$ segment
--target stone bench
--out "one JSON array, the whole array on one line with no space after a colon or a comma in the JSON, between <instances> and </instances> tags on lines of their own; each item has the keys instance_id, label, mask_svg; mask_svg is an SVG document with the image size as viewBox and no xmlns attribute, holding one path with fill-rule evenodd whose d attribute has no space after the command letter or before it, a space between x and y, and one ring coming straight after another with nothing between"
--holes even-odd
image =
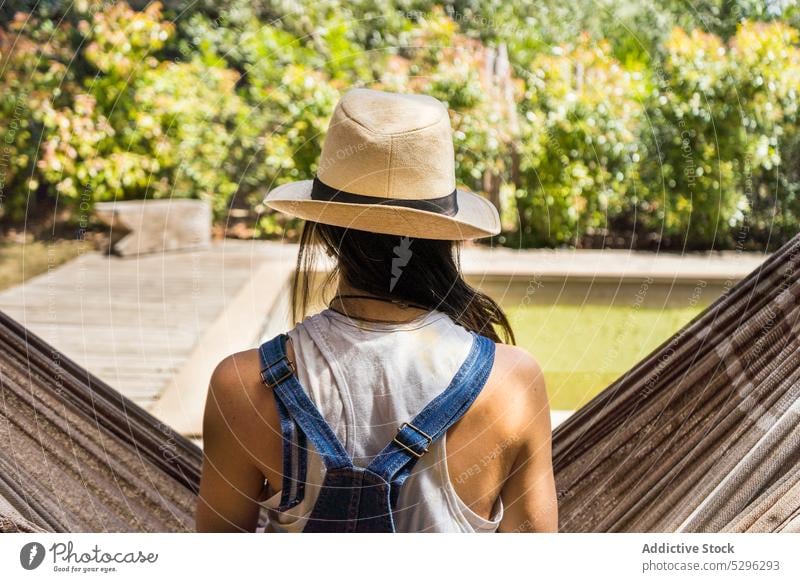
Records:
<instances>
[{"instance_id":1,"label":"stone bench","mask_svg":"<svg viewBox=\"0 0 800 582\"><path fill-rule=\"evenodd\" d=\"M175 250L195 249L207 247L210 243L212 217L210 205L203 200L177 199L165 199L163 200L147 200L104 202L95 204L95 211L98 217L111 228L112 240L109 251L115 255L126 256Z\"/></svg>"}]
</instances>

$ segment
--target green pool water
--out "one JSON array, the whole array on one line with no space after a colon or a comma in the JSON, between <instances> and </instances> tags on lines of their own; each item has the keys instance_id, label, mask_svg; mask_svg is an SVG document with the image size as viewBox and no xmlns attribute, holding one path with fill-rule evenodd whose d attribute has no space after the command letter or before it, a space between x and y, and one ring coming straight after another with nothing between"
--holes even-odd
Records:
<instances>
[{"instance_id":1,"label":"green pool water","mask_svg":"<svg viewBox=\"0 0 800 582\"><path fill-rule=\"evenodd\" d=\"M517 338L517 343L530 351L544 369L551 409L575 409L580 407L672 335L702 310L698 307L667 308L663 309L590 305L513 306L506 310Z\"/></svg>"}]
</instances>

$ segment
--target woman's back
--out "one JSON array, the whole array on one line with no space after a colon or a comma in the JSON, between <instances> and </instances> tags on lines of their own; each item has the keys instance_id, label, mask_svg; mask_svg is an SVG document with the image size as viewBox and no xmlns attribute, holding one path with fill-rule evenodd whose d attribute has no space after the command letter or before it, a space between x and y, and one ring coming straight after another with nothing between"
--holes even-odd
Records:
<instances>
[{"instance_id":1,"label":"woman's back","mask_svg":"<svg viewBox=\"0 0 800 582\"><path fill-rule=\"evenodd\" d=\"M417 462L408 489L401 490L397 520L404 531L556 531L557 511L551 457L549 408L541 371L534 358L518 347L497 343L488 378L470 407ZM296 366L301 388L331 424L342 443L360 466L420 407L445 386L467 350L464 329L434 311L415 321L418 329L383 333L352 330L350 334L331 332L347 320L331 314L312 317L288 333L287 360ZM204 459L197 513L198 531L255 531L260 508L266 506L274 511L266 531L302 531L325 471L309 442L306 446L309 463L304 501L284 512L276 513L288 458L285 447L277 397L261 377L263 361L257 348L229 355L217 365L211 379L204 420ZM321 327L308 321L326 323L327 334L307 330ZM357 353L378 355L372 363ZM379 312L368 312L367 318L382 317ZM372 343L363 338L372 333Z\"/></svg>"},{"instance_id":2,"label":"woman's back","mask_svg":"<svg viewBox=\"0 0 800 582\"><path fill-rule=\"evenodd\" d=\"M433 97L355 88L345 93L333 111L314 178L277 185L264 198L265 205L305 221L300 235L291 299L293 322L305 319L322 252L334 261L315 300L328 296L328 283L337 283L329 307L365 321L425 323L416 330L348 330L329 311L290 332L298 353L282 333L258 348L225 357L212 374L204 419L204 459L197 516L198 530L255 529L262 503L275 505L277 488L283 490L272 520L302 531L322 531L338 522L345 531L393 530L396 524L387 518L403 496L398 518L402 530L445 530L552 531L557 522L548 401L540 368L531 355L514 345L514 332L499 302L468 284L459 268L459 242L500 234L501 224L497 208L479 194L459 188L456 179L453 135L447 106ZM318 460L306 479L293 479L295 465L302 475L306 438L325 460L324 483ZM318 489L319 501L303 526L302 522ZM412 469L417 471L407 489L395 487L410 478ZM465 360L469 332L476 340ZM385 445L368 468L362 464ZM305 504L297 504L306 483ZM302 384L290 366L296 363ZM376 485L364 494L366 481Z\"/></svg>"},{"instance_id":3,"label":"woman's back","mask_svg":"<svg viewBox=\"0 0 800 582\"><path fill-rule=\"evenodd\" d=\"M364 467L390 442L403 422L409 421L448 386L471 350L474 336L442 312L431 311L407 323L370 323L350 318L330 308L306 319L289 332L300 383L357 466ZM436 441L416 464L401 489L394 515L396 531L458 532L495 531L504 514L500 495L481 500L477 507L491 506L487 515L479 515L461 499L455 487L457 481L465 482L490 464L493 459L484 459L464 474L450 475L446 461L447 439L446 435ZM309 445L309 465L304 496L299 505L285 511L278 511L282 492L270 489L264 505L271 510L267 531L301 531L317 500L325 469L317 452ZM474 441L492 433L488 428L485 434L473 434ZM498 448L494 456L502 456Z\"/></svg>"}]
</instances>

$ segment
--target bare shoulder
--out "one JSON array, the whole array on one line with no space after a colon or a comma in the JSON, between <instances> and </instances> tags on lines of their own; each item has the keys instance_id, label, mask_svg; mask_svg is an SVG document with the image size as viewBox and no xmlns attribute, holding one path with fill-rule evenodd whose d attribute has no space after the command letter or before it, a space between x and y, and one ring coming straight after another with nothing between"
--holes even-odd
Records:
<instances>
[{"instance_id":1,"label":"bare shoulder","mask_svg":"<svg viewBox=\"0 0 800 582\"><path fill-rule=\"evenodd\" d=\"M490 379L501 384L507 397L533 404L547 398L545 387L544 373L539 363L534 356L522 347L497 343L495 354L495 364Z\"/></svg>"},{"instance_id":2,"label":"bare shoulder","mask_svg":"<svg viewBox=\"0 0 800 582\"><path fill-rule=\"evenodd\" d=\"M542 368L532 354L520 347L497 343L491 372L475 403L466 415L466 425L476 430L484 430L486 426L491 426L498 441L520 445L536 426L536 432L549 431L549 407ZM509 449L509 454L515 453Z\"/></svg>"},{"instance_id":3,"label":"bare shoulder","mask_svg":"<svg viewBox=\"0 0 800 582\"><path fill-rule=\"evenodd\" d=\"M216 364L210 380L203 422L204 440L211 439L218 443L221 450L241 449L272 483L281 476L276 471L280 461L280 423L272 391L266 388L260 377L261 363L259 349L249 349L228 355Z\"/></svg>"},{"instance_id":4,"label":"bare shoulder","mask_svg":"<svg viewBox=\"0 0 800 582\"><path fill-rule=\"evenodd\" d=\"M260 377L260 356L257 349L249 349L228 355L217 363L210 379L204 418L204 433L218 431L224 428L233 432L239 437L247 439L250 433L256 431L258 425L270 424L275 421L274 400L271 391L265 389Z\"/></svg>"},{"instance_id":5,"label":"bare shoulder","mask_svg":"<svg viewBox=\"0 0 800 582\"><path fill-rule=\"evenodd\" d=\"M222 359L216 366L212 374L209 387L209 395L213 395L219 403L227 409L233 409L239 407L244 399L255 394L258 388L258 383L260 367L260 358L257 348L231 354Z\"/></svg>"},{"instance_id":6,"label":"bare shoulder","mask_svg":"<svg viewBox=\"0 0 800 582\"><path fill-rule=\"evenodd\" d=\"M500 343L496 343L495 358L495 362L499 369L509 375L523 379L531 380L533 374L537 379L541 374L541 366L534 356L525 349L519 346L511 345Z\"/></svg>"},{"instance_id":7,"label":"bare shoulder","mask_svg":"<svg viewBox=\"0 0 800 582\"><path fill-rule=\"evenodd\" d=\"M496 343L494 363L482 395L482 408L485 420L489 420L496 428L499 438L509 445L507 453L512 458L525 449L530 442L550 433L550 411L543 371L535 357L522 347Z\"/></svg>"},{"instance_id":8,"label":"bare shoulder","mask_svg":"<svg viewBox=\"0 0 800 582\"><path fill-rule=\"evenodd\" d=\"M505 407L514 446L513 460L501 490L501 495L505 505L505 512L499 531L558 531L556 492L552 463L552 435L549 404L542 368L532 355L520 347L497 345L495 364L492 375L502 384L503 396L509 402Z\"/></svg>"}]
</instances>

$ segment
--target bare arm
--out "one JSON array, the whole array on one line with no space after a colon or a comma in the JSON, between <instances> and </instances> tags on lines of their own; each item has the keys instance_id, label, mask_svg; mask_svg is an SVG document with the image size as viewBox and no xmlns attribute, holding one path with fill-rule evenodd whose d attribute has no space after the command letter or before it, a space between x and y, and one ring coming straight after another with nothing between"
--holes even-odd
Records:
<instances>
[{"instance_id":1,"label":"bare arm","mask_svg":"<svg viewBox=\"0 0 800 582\"><path fill-rule=\"evenodd\" d=\"M199 495L196 510L196 527L198 532L222 532L255 531L260 508L255 502L264 488L264 476L254 463L241 438L241 431L237 432L237 427L242 423L248 405L253 406L247 397L234 354L218 364L211 378L204 414L203 429L203 445L204 453Z\"/></svg>"},{"instance_id":2,"label":"bare arm","mask_svg":"<svg viewBox=\"0 0 800 582\"><path fill-rule=\"evenodd\" d=\"M500 492L505 505L504 515L498 531L503 532L558 532L557 502L552 462L550 410L543 373L537 362L526 352L518 348L512 348L514 352L514 361L510 375L511 379L518 384L521 393L519 410L524 410L520 446L508 478Z\"/></svg>"}]
</instances>

